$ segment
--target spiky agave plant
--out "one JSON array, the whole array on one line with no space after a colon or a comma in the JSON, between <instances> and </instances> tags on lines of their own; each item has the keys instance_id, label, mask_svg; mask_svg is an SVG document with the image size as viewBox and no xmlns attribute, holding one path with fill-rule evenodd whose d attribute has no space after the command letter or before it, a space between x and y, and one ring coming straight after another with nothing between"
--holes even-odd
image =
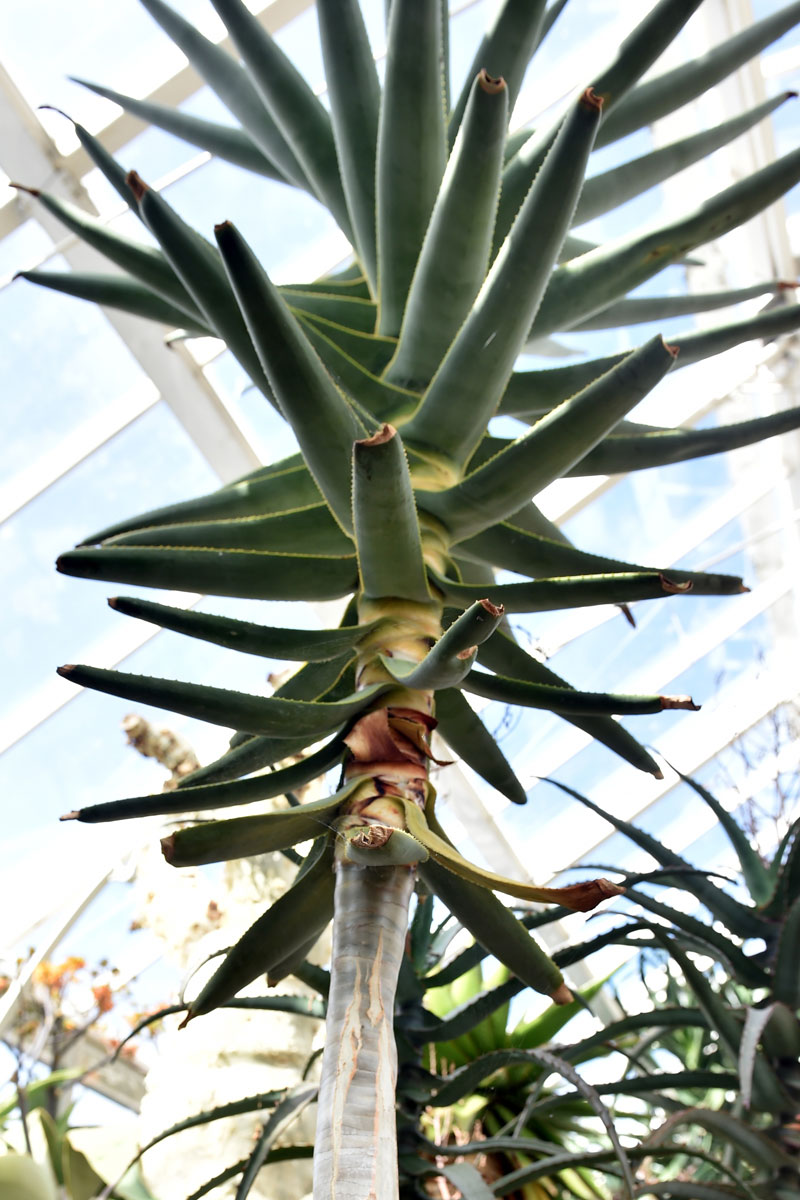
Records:
<instances>
[{"instance_id":1,"label":"spiky agave plant","mask_svg":"<svg viewBox=\"0 0 800 1200\"><path fill-rule=\"evenodd\" d=\"M604 1033L609 1043L619 1042L632 1052L629 1082L669 1117L645 1144L654 1150L678 1129L703 1130L713 1151L726 1151L700 1166L695 1177L706 1184L710 1200L723 1195L756 1196L761 1200L799 1200L800 1180L797 1128L800 1092L797 1063L800 1046L800 982L797 966L798 929L800 925L800 822L794 820L767 862L762 858L732 813L700 782L682 774L681 778L710 810L724 833L736 862L741 885L737 896L695 868L686 858L642 829L603 810L586 797L560 783L555 786L600 815L660 865L656 873L627 877L627 900L640 907L625 922L604 933L598 942L631 944L631 934L668 961L666 1004L654 1003L651 1009L622 1019ZM637 885L645 881L689 892L689 904L672 904ZM720 1172L724 1159L736 1161L742 1190L715 1190L711 1185L724 1180ZM685 1069L671 1076L662 1074L664 1050L670 1051ZM663 1089L678 1089L681 1102L663 1101ZM693 953L717 965L709 971L697 965ZM691 911L692 896L701 911Z\"/></svg>"},{"instance_id":2,"label":"spiky agave plant","mask_svg":"<svg viewBox=\"0 0 800 1200\"><path fill-rule=\"evenodd\" d=\"M722 145L773 108L778 100L582 185L590 152L682 104L736 68L800 19L796 2L686 66L641 85L638 80L679 32L701 0L660 0L623 42L613 62L530 133L507 135L508 118L528 63L564 3L506 0L479 48L466 85L450 110L441 4L402 0L391 4L385 79L381 88L356 0L320 0L317 6L330 100L330 115L241 0L213 0L242 61L206 40L160 0L142 0L242 125L232 129L95 88L137 113L253 171L307 191L326 205L355 248L352 267L309 284L277 289L231 223L218 225L214 247L133 172L127 175L84 128L77 131L88 151L156 238L158 249L124 237L51 195L39 200L124 272L110 276L27 274L37 282L223 340L294 432L300 452L200 499L144 515L102 531L59 559L59 570L73 575L222 595L299 601L351 597L340 628L312 633L272 628L118 597L116 610L232 648L306 663L272 698L82 666L61 668L73 682L237 729L230 752L173 795L130 799L69 814L87 821L216 808L280 794L340 764L342 784L331 798L277 814L198 825L169 837L165 853L178 866L316 841L292 888L241 940L192 1006L191 1016L207 1012L265 970L273 981L291 971L335 911L333 966L316 1151L317 1196L395 1195L393 995L416 871L480 941L525 982L562 1002L570 995L557 968L493 893L590 907L615 888L602 881L552 891L503 880L464 861L437 823L427 771L435 723L452 749L511 801L523 803L525 792L463 693L560 712L638 767L658 774L656 763L611 716L692 706L688 697L590 695L573 689L521 649L501 628L504 614L695 593L736 594L739 578L642 567L577 550L537 510L531 497L565 472L617 472L737 446L798 425L799 410L714 431L636 431L623 418L671 369L740 342L797 328L797 308L780 309L666 345L657 337L629 354L548 371L515 372L515 360L527 343L586 321L634 321L643 310L626 292L779 198L800 176L797 150L661 227L594 249L569 233L571 224L607 210ZM747 291L658 303L664 317L779 287L768 283ZM496 412L535 422L526 436L503 442L486 434ZM493 569L510 568L531 581L496 586ZM244 779L310 750L300 762Z\"/></svg>"}]
</instances>

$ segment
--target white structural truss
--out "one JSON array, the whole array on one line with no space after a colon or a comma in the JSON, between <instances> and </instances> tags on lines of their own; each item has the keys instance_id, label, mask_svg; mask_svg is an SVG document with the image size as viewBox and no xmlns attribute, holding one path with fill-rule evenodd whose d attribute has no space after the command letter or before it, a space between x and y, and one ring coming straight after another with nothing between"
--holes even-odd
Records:
<instances>
[{"instance_id":1,"label":"white structural truss","mask_svg":"<svg viewBox=\"0 0 800 1200\"><path fill-rule=\"evenodd\" d=\"M706 662L725 662L725 646L757 627L765 656L720 685L697 716L670 727L658 744L666 759L679 761L684 773L699 770L736 738L797 697L800 560L800 438L791 436L729 458L727 485L696 501L670 529L654 529L646 557L653 563L711 568L720 543L726 556L741 550L749 562L751 592L639 659L625 664L612 685L621 692L658 691ZM140 368L136 382L77 422L40 454L20 458L0 484L0 533L13 542L17 522L53 493L53 489L166 405L196 450L198 462L225 483L252 470L261 460L247 417L212 382L222 346L206 343L201 358L185 341L166 345L164 327L110 309L104 313L110 329ZM800 343L792 337L775 346L749 345L694 370L689 387L654 396L641 420L667 424L715 417L730 420L800 403ZM446 818L460 824L471 847L496 870L541 882L595 852L609 834L608 826L588 812L569 832L552 823L528 841L512 836L504 822L506 806L467 771L454 767L440 775ZM31 189L44 188L109 221L120 218L117 204L103 210L93 198L90 161L82 147L61 152L15 77L13 54L0 69L0 174ZM83 862L61 861L59 885L32 897L26 931L35 947L24 976L0 998L0 1033L10 1024L23 982L102 892L130 845L122 837L110 840L90 873ZM70 234L25 192L0 196L0 250L34 224L46 236L34 262L3 256L0 293L25 285L11 282L14 270L47 263L56 255L76 270L102 269L101 257ZM737 283L796 277L800 226L781 203L730 236L737 264ZM0 753L9 755L53 727L53 756L58 754L57 722L79 692L52 675L34 677L0 727ZM800 69L800 47L796 42L765 54L714 93L720 116L759 102ZM679 782L668 769L664 781L638 777L632 790L630 769L618 768L596 781L592 799L628 820L642 815ZM566 768L590 743L586 735L565 725L552 738L516 752L515 767L524 784ZM552 519L565 522L613 499L619 479L594 478L563 482L547 492L542 506ZM751 0L706 0L686 32L696 54L752 21ZM714 187L721 187L775 157L774 136L766 121L715 157ZM617 608L569 612L541 636L542 647L554 656L604 628L612 642L622 621ZM149 626L125 623L97 632L88 651L106 666L115 665L163 636ZM197 98L203 81L186 65L146 97L161 103L181 104ZM96 135L113 154L124 150L144 129L138 119L119 113ZM311 0L272 0L259 15L271 32L286 30L311 7ZM656 145L695 130L706 119L691 104L652 130ZM689 269L688 287L697 291L726 286L723 254L709 253L706 265ZM665 186L666 203L680 210L688 192L709 189L701 164ZM169 169L170 182L201 181L209 158L188 147L181 166ZM300 254L296 268L312 278L334 266L342 245L333 237L312 271ZM104 1084L107 1092L135 1105L139 1083ZM797 747L788 747L760 773L797 766ZM4 395L7 408L26 403L14 379ZM687 846L707 831L701 820L683 830ZM735 524L737 544L719 539ZM586 966L573 975L578 985L590 978ZM29 634L7 630L5 645ZM743 796L733 792L724 801L735 808ZM58 387L59 363L52 363L53 386ZM183 596L172 602L191 604L200 598ZM460 13L481 1L451 6ZM10 578L8 587L24 586L25 579ZM133 497L131 509L151 507ZM517 111L520 122L535 114ZM32 855L35 837L24 843ZM47 555L38 566L51 569Z\"/></svg>"}]
</instances>

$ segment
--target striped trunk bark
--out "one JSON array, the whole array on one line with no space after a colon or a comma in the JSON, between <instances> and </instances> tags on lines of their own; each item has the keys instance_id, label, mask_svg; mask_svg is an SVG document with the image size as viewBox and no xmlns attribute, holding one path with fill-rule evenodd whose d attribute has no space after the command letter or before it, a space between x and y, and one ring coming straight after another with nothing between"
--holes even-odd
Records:
<instances>
[{"instance_id":1,"label":"striped trunk bark","mask_svg":"<svg viewBox=\"0 0 800 1200\"><path fill-rule=\"evenodd\" d=\"M433 694L396 686L379 707L360 718L346 738L350 754L344 777L371 780L373 794L354 803L340 818L335 867L336 877L332 963L314 1159L314 1200L398 1200L398 1174L395 1100L397 1059L393 1021L396 986L405 946L409 905L416 878L415 866L378 864L395 831L405 829L404 811L398 797L425 805ZM357 678L360 687L389 678L379 656L394 656L407 661L420 661L441 632L441 607L391 599L362 601L359 609L361 623L387 618L377 637L363 650ZM345 846L347 834L356 834L361 854L375 859L375 866L352 861Z\"/></svg>"},{"instance_id":2,"label":"striped trunk bark","mask_svg":"<svg viewBox=\"0 0 800 1200\"><path fill-rule=\"evenodd\" d=\"M370 868L340 862L337 872L332 969L314 1160L314 1200L396 1200L398 1192L395 1098L397 1063L393 1023L395 989L406 937L409 901L414 887L415 870L407 867Z\"/></svg>"}]
</instances>

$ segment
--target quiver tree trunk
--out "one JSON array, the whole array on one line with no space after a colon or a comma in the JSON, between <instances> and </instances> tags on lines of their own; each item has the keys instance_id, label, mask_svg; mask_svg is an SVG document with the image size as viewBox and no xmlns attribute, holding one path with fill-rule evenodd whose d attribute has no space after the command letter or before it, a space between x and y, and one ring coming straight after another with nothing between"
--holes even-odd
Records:
<instances>
[{"instance_id":1,"label":"quiver tree trunk","mask_svg":"<svg viewBox=\"0 0 800 1200\"><path fill-rule=\"evenodd\" d=\"M314 1160L314 1197L341 1200L391 1200L398 1195L395 1096L397 1064L393 1025L393 1013L396 984L405 942L408 908L416 876L412 867L371 868L344 862L337 871L332 969Z\"/></svg>"},{"instance_id":2,"label":"quiver tree trunk","mask_svg":"<svg viewBox=\"0 0 800 1200\"><path fill-rule=\"evenodd\" d=\"M395 993L406 936L410 899L415 885L418 844L406 833L402 798L424 808L427 789L428 739L433 723L433 694L398 687L382 705L358 720L345 740L352 756L345 769L345 778L371 780L373 795L360 794L339 821L340 837L337 844L333 950L314 1163L314 1200L391 1200L398 1195L395 1098L397 1061L393 1023ZM357 674L359 688L390 678L380 660L382 655L419 663L441 631L439 605L389 600L361 603L361 623L389 618L380 635L364 648Z\"/></svg>"}]
</instances>

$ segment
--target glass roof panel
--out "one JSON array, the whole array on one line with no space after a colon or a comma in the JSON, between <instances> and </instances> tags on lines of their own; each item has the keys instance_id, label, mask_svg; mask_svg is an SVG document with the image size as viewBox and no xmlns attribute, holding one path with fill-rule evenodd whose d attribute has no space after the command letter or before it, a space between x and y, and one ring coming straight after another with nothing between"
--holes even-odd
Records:
<instances>
[{"instance_id":1,"label":"glass roof panel","mask_svg":"<svg viewBox=\"0 0 800 1200\"><path fill-rule=\"evenodd\" d=\"M67 433L136 387L147 389L150 383L126 346L109 325L99 309L18 279L0 290L0 320L5 331L4 383L11 401L5 405L4 437L0 449L0 473L11 474L22 465L27 467L55 447ZM60 377L58 389L53 384L53 361L59 364ZM47 264L57 269L66 265L58 255ZM44 244L36 238L37 247ZM41 352L47 346L48 356ZM36 424L30 419L36 413Z\"/></svg>"},{"instance_id":2,"label":"glass roof panel","mask_svg":"<svg viewBox=\"0 0 800 1200\"><path fill-rule=\"evenodd\" d=\"M106 583L78 580L54 573L56 556L101 526L145 508L155 507L212 489L218 480L170 411L162 402L144 415L1 526L3 590L8 597L1 643L7 684L0 705L0 712L10 712L52 677L56 664L82 658L96 641L112 633L120 618L104 605L104 598L120 588Z\"/></svg>"},{"instance_id":3,"label":"glass roof panel","mask_svg":"<svg viewBox=\"0 0 800 1200\"><path fill-rule=\"evenodd\" d=\"M45 0L32 0L28 4L11 6L5 14L4 41L7 67L31 106L55 105L94 131L116 116L115 106L65 78L65 69L74 76L114 87L118 91L144 97L185 63L183 56L139 4L109 5L101 0L82 0L78 31L75 11L71 6L54 5ZM202 0L173 0L172 6L201 27L208 36L219 36L219 25L211 7ZM68 153L78 145L71 128L55 114L44 113L41 118L62 151ZM70 46L69 63L65 64L64 46ZM113 62L113 79L107 74Z\"/></svg>"}]
</instances>

